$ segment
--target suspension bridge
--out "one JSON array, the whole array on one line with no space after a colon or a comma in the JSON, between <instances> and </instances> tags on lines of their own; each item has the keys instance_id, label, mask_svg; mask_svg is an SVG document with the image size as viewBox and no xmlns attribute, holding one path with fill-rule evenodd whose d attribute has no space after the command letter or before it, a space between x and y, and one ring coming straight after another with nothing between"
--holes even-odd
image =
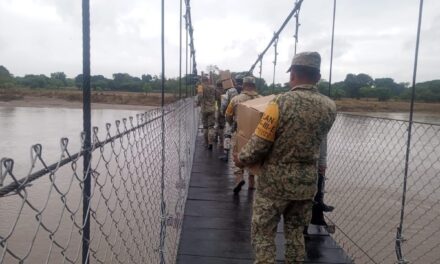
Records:
<instances>
[{"instance_id":1,"label":"suspension bridge","mask_svg":"<svg viewBox=\"0 0 440 264\"><path fill-rule=\"evenodd\" d=\"M206 152L201 146L199 128L199 110L194 107L194 90L189 79L179 83L179 101L165 106L164 93L166 68L164 61L165 53L164 0L162 4L161 30L162 82L161 107L153 110L107 124L103 128L91 127L90 78L90 9L88 0L82 0L83 32L83 128L80 151L73 151L68 138L61 138L59 161L51 164L44 159L44 145L36 144L31 147L31 165L27 175L16 175L14 160L3 157L0 166L0 263L253 263L253 255L250 243L250 217L252 210L252 192L232 196L233 180L230 166L217 160L215 152ZM378 118L340 113L329 135L329 144L326 201L337 209L326 216L326 220L336 226L336 232L330 235L323 228L311 225L305 237L307 246L307 263L440 263L440 195L440 126L413 120L418 53L423 12L423 0L419 0L415 55L412 80L412 95L409 120ZM185 76L198 76L190 0L180 1L180 41L179 76L185 70ZM297 0L292 10L247 72L252 75L258 65L261 78L263 57L272 47L275 55L273 77L275 83L279 36L293 17L295 25L295 54L299 33L299 16L304 0ZM333 57L337 1L334 0L329 80L329 94L331 94ZM277 261L283 262L282 224L276 239L278 247ZM185 50L183 46L183 28L185 28Z\"/></svg>"}]
</instances>

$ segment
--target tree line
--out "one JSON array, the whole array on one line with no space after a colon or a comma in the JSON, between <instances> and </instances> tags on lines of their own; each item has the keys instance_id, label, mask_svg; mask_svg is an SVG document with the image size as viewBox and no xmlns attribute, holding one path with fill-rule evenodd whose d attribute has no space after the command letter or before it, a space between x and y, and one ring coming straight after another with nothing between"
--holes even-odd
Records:
<instances>
[{"instance_id":1,"label":"tree line","mask_svg":"<svg viewBox=\"0 0 440 264\"><path fill-rule=\"evenodd\" d=\"M28 74L21 77L15 77L8 71L6 67L0 65L0 88L14 88L25 87L33 89L81 89L84 75L80 74L73 78L68 78L64 72L55 72L47 76L43 74ZM102 75L92 75L90 81L92 90L97 91L116 91L139 92L149 93L161 91L162 83L161 77L156 75L145 74L140 77L141 78L132 76L127 73L113 73L111 80ZM166 78L165 83L165 92L177 92L179 89L179 78ZM185 84L194 85L196 80L192 74L181 78L182 90L185 90Z\"/></svg>"},{"instance_id":2,"label":"tree line","mask_svg":"<svg viewBox=\"0 0 440 264\"><path fill-rule=\"evenodd\" d=\"M374 78L369 75L364 73L355 74L351 73L346 75L345 80L331 84L331 97L336 99L347 98L361 99L362 98L373 99L381 101L394 100L408 100L411 96L410 83L396 83L394 79L390 78ZM81 73L74 78L68 78L64 72L55 72L47 76L43 74L36 75L32 74L28 74L22 77L15 77L5 67L0 65L0 88L25 87L33 89L43 88L50 89L63 89L72 88L81 89L83 78ZM140 92L148 93L161 91L161 77L156 75L144 74L140 77L131 76L127 73L113 73L111 80L102 75L95 75L91 76L91 89L97 91L117 91ZM431 81L421 82L416 84L416 100L427 102L440 102L440 80L433 80ZM283 84L278 83L274 85L266 83L264 79L260 78L256 78L256 84L258 92L264 95L274 93L280 93L290 89L288 82ZM179 78L166 78L165 87L165 92L176 93L179 89ZM185 84L194 85L197 81L197 76L189 75L181 78L182 90L186 89ZM321 80L318 84L319 91L325 95L329 95L329 83L325 80ZM237 79L246 75L246 72L235 72L231 75ZM214 73L214 80L219 76Z\"/></svg>"}]
</instances>

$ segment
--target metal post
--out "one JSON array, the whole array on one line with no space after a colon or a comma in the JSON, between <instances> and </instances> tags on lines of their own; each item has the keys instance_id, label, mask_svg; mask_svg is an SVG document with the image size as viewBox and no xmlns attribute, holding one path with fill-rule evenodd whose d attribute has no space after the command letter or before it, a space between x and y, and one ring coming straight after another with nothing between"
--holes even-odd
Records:
<instances>
[{"instance_id":1,"label":"metal post","mask_svg":"<svg viewBox=\"0 0 440 264\"><path fill-rule=\"evenodd\" d=\"M166 214L165 191L165 114L164 107L165 103L164 99L165 85L165 41L164 37L165 33L164 26L164 0L162 0L161 3L161 50L162 64L161 99L161 107L162 111L161 116L161 127L162 133L161 137L162 141L161 160L161 202L160 206L161 210L160 225L160 242L159 249L160 263L163 264L165 263L165 258L164 254L166 231Z\"/></svg>"},{"instance_id":2,"label":"metal post","mask_svg":"<svg viewBox=\"0 0 440 264\"><path fill-rule=\"evenodd\" d=\"M90 232L90 210L91 182L90 164L91 162L91 107L90 74L90 9L89 0L82 0L82 13L83 47L83 81L82 85L83 91L83 126L84 138L83 147L84 151L83 162L83 177L84 182L83 193L83 218L82 216L83 223L82 246L82 264L88 264L89 260Z\"/></svg>"},{"instance_id":3,"label":"metal post","mask_svg":"<svg viewBox=\"0 0 440 264\"><path fill-rule=\"evenodd\" d=\"M185 90L185 94L187 98L188 96L188 45L189 47L188 38L188 24L186 20L186 34L185 37L186 38L185 43L186 43L185 50L186 56L185 61L186 59L185 70L185 74L186 72L185 79L186 85ZM185 19L186 19L186 15L185 14Z\"/></svg>"},{"instance_id":4,"label":"metal post","mask_svg":"<svg viewBox=\"0 0 440 264\"><path fill-rule=\"evenodd\" d=\"M179 99L183 98L182 97L182 57L182 1L184 0L180 0L180 8L179 23L180 27L179 28Z\"/></svg>"},{"instance_id":5,"label":"metal post","mask_svg":"<svg viewBox=\"0 0 440 264\"><path fill-rule=\"evenodd\" d=\"M331 47L330 62L329 79L328 96L331 97L331 91L332 75L333 57L334 39L335 20L336 12L336 0L334 0L333 11L333 15L332 32Z\"/></svg>"},{"instance_id":6,"label":"metal post","mask_svg":"<svg viewBox=\"0 0 440 264\"><path fill-rule=\"evenodd\" d=\"M403 226L405 211L406 196L407 186L407 182L409 166L409 161L411 145L412 132L415 95L416 78L417 74L418 56L420 37L422 19L423 11L423 0L420 0L417 32L415 52L415 58L413 70L412 88L410 108L410 114L409 119L407 139L406 150L405 162L404 177L402 198L400 220L399 226L397 230L396 241L396 246L395 246L398 263L407 263L404 258L401 246L404 240L402 233L403 233Z\"/></svg>"}]
</instances>

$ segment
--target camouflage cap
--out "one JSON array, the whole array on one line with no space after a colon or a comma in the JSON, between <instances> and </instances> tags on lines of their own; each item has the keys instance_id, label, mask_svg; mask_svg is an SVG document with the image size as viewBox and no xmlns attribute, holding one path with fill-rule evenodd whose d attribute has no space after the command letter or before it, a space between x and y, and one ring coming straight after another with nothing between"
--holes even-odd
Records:
<instances>
[{"instance_id":1,"label":"camouflage cap","mask_svg":"<svg viewBox=\"0 0 440 264\"><path fill-rule=\"evenodd\" d=\"M291 72L292 66L296 66L296 65L300 66L304 66L317 69L318 70L320 70L321 58L320 54L317 52L303 52L296 54L293 59L290 67L287 72Z\"/></svg>"},{"instance_id":2,"label":"camouflage cap","mask_svg":"<svg viewBox=\"0 0 440 264\"><path fill-rule=\"evenodd\" d=\"M248 77L244 77L243 80L243 84L255 84L255 78L251 76L246 76Z\"/></svg>"}]
</instances>

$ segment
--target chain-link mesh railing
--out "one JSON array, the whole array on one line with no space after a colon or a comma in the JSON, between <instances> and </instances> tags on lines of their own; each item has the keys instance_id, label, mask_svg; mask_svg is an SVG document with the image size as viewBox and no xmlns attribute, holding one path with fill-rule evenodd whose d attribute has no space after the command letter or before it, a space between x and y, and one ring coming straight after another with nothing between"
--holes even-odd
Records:
<instances>
[{"instance_id":1,"label":"chain-link mesh railing","mask_svg":"<svg viewBox=\"0 0 440 264\"><path fill-rule=\"evenodd\" d=\"M166 263L174 263L176 256L193 157L198 115L191 99L184 99L160 109L154 110L115 122L115 126L107 124L104 130L92 129L93 147L90 171L92 176L91 202L89 207L90 217L90 247L87 255L90 263L159 263L162 252ZM84 183L83 179L82 156L85 150L72 150L68 144L68 139L61 139L60 161L52 165L48 164L44 157L41 144L32 147L31 167L27 176L14 174L14 161L5 158L1 160L0 214L0 263L82 263L82 239L83 225L82 190ZM164 167L164 199L161 201L162 163ZM165 204L165 214L161 213L161 202ZM161 238L161 222L166 224ZM162 139L162 113L165 133ZM165 151L165 160L161 159L163 146Z\"/></svg>"},{"instance_id":2,"label":"chain-link mesh railing","mask_svg":"<svg viewBox=\"0 0 440 264\"><path fill-rule=\"evenodd\" d=\"M329 135L329 162L326 203L336 206L335 212L329 214L329 218L337 227L335 238L347 252L353 256L356 263L396 263L396 234L400 221L402 206L405 160L409 122L397 120L340 114L337 119ZM409 163L403 231L403 245L402 249L404 258L411 263L440 263L440 125L413 122L413 127Z\"/></svg>"}]
</instances>

